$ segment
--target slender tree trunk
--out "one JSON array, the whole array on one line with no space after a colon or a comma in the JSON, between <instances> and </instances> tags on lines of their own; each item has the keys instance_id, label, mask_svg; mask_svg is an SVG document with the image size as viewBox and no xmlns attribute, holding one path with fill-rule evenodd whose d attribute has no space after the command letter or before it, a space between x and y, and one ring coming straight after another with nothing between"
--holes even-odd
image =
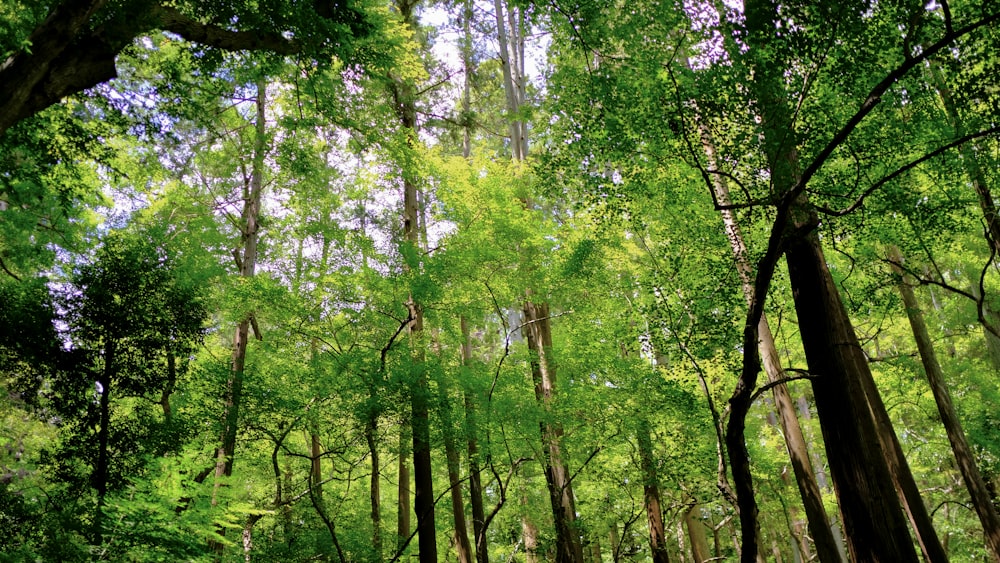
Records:
<instances>
[{"instance_id":1,"label":"slender tree trunk","mask_svg":"<svg viewBox=\"0 0 1000 563\"><path fill-rule=\"evenodd\" d=\"M483 502L483 493L480 473L478 443L477 439L478 433L475 402L473 396L467 391L464 396L464 401L466 417L466 424L468 435L467 442L469 465L470 498L473 520L473 533L477 563L488 563L489 559L486 539L485 514ZM460 322L463 341L462 348L462 362L464 367L470 367L472 360L471 341L467 319L462 315Z\"/></svg>"},{"instance_id":2,"label":"slender tree trunk","mask_svg":"<svg viewBox=\"0 0 1000 563\"><path fill-rule=\"evenodd\" d=\"M527 156L522 150L522 133L521 129L522 123L516 116L519 109L517 88L515 86L515 79L513 75L511 51L504 14L504 0L494 0L494 5L496 16L499 50L503 80L508 112L510 143L512 154L515 161L522 161Z\"/></svg>"},{"instance_id":3,"label":"slender tree trunk","mask_svg":"<svg viewBox=\"0 0 1000 563\"><path fill-rule=\"evenodd\" d=\"M486 525L479 460L478 432L476 416L476 404L474 396L466 391L464 395L464 402L467 433L467 448L469 467L470 502L472 511L473 538L477 563L489 563L489 554L486 539ZM464 0L462 20L463 24L463 35L462 52L464 71L462 102L463 114L463 157L468 160L471 156L471 140L472 136L471 107L472 74L474 70L473 56L473 41L471 30L473 15L473 0ZM468 369L472 365L472 345L467 318L463 314L460 318L460 325L462 336L462 365Z\"/></svg>"},{"instance_id":4,"label":"slender tree trunk","mask_svg":"<svg viewBox=\"0 0 1000 563\"><path fill-rule=\"evenodd\" d=\"M322 501L322 469L321 456L323 452L319 437L316 430L310 431L311 451L311 460L310 483L311 490L318 500Z\"/></svg>"},{"instance_id":5,"label":"slender tree trunk","mask_svg":"<svg viewBox=\"0 0 1000 563\"><path fill-rule=\"evenodd\" d=\"M543 421L540 425L544 450L544 468L551 502L556 533L556 561L560 563L577 563L583 561L583 550L576 524L575 500L567 466L562 458L561 446L562 428L557 422ZM528 301L524 308L526 336L531 354L531 367L537 400L549 414L555 391L555 366L551 358L552 344L548 305L544 303L538 304Z\"/></svg>"},{"instance_id":6,"label":"slender tree trunk","mask_svg":"<svg viewBox=\"0 0 1000 563\"><path fill-rule=\"evenodd\" d=\"M988 490L976 464L975 459L955 410L941 367L937 359L927 327L913 291L903 271L897 264L902 264L903 259L898 248L892 247L889 252L895 273L901 277L898 286L914 336L924 369L957 463L973 504L984 530L986 546L994 562L1000 562L1000 519L992 502Z\"/></svg>"},{"instance_id":7,"label":"slender tree trunk","mask_svg":"<svg viewBox=\"0 0 1000 563\"><path fill-rule=\"evenodd\" d=\"M423 307L410 295L406 303L409 321L408 328L411 350L411 359L415 380L410 387L412 439L413 443L414 489L413 505L417 520L417 534L420 563L437 563L436 530L431 456L430 451L429 393L423 346ZM421 248L421 228L422 218L420 198L415 171L404 165L402 174L404 195L403 232L404 243L416 254ZM414 84L410 80L394 79L392 87L394 99L401 125L406 132L410 148L415 148L417 143L417 115L415 99L416 93ZM416 21L415 8L418 1L398 0L396 6L403 22L416 34L420 32Z\"/></svg>"},{"instance_id":8,"label":"slender tree trunk","mask_svg":"<svg viewBox=\"0 0 1000 563\"><path fill-rule=\"evenodd\" d=\"M666 545L658 480L649 425L647 419L642 419L637 434L641 468L643 475L644 499L648 523L651 551L653 563L670 563Z\"/></svg>"},{"instance_id":9,"label":"slender tree trunk","mask_svg":"<svg viewBox=\"0 0 1000 563\"><path fill-rule=\"evenodd\" d=\"M93 485L97 493L97 504L93 527L94 544L99 546L103 544L104 509L109 477L110 396L112 389L112 381L117 359L117 349L116 342L109 338L105 345L103 369L98 379L101 389L99 402L98 458L93 474Z\"/></svg>"},{"instance_id":10,"label":"slender tree trunk","mask_svg":"<svg viewBox=\"0 0 1000 563\"><path fill-rule=\"evenodd\" d=\"M576 522L575 500L567 466L562 458L561 445L562 428L556 423L545 422L541 424L546 479L552 507L556 532L556 562L581 562L583 558L583 549ZM532 358L531 366L537 402L549 413L554 395L556 370L551 360L551 350L552 340L548 304L532 302L530 289L526 289L526 300L524 304L524 328ZM523 32L514 27L514 35L517 43L512 46L508 39L504 17L503 0L494 0L505 92L511 123L511 147L514 160L519 162L526 158L528 142L524 123L517 117L523 97L518 83L523 85L524 76L513 76L523 64Z\"/></svg>"},{"instance_id":11,"label":"slender tree trunk","mask_svg":"<svg viewBox=\"0 0 1000 563\"><path fill-rule=\"evenodd\" d=\"M364 434L369 451L371 467L370 486L370 517L372 525L372 550L377 560L382 557L381 508L380 480L381 476L380 457L376 436L377 428L377 414L370 413L366 422Z\"/></svg>"},{"instance_id":12,"label":"slender tree trunk","mask_svg":"<svg viewBox=\"0 0 1000 563\"><path fill-rule=\"evenodd\" d=\"M460 457L453 428L449 394L446 386L442 385L439 388L439 398L441 406L443 435L446 454L453 518L456 556L459 563L471 563L474 557L468 535L462 491L460 469Z\"/></svg>"},{"instance_id":13,"label":"slender tree trunk","mask_svg":"<svg viewBox=\"0 0 1000 563\"><path fill-rule=\"evenodd\" d=\"M411 514L410 495L411 491L410 464L409 452L412 445L410 426L404 422L400 427L398 464L397 527L397 548L401 550L411 534Z\"/></svg>"}]
</instances>

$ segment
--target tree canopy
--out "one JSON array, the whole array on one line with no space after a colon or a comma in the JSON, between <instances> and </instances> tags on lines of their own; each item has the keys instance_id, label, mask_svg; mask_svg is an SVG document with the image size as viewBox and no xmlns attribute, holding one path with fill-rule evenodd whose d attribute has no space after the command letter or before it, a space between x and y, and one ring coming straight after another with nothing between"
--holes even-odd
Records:
<instances>
[{"instance_id":1,"label":"tree canopy","mask_svg":"<svg viewBox=\"0 0 1000 563\"><path fill-rule=\"evenodd\" d=\"M566 2L68 0L0 5L0 530L0 560L149 561L558 561L1000 561L1000 430L995 412L1000 392L1000 218L994 198L1000 146L1000 6L991 0L908 1Z\"/></svg>"}]
</instances>

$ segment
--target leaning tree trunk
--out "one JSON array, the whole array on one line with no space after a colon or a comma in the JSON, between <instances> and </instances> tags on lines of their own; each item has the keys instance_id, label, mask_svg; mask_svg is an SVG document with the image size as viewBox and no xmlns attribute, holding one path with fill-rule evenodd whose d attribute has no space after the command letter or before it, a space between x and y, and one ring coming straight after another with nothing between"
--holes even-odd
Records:
<instances>
[{"instance_id":1,"label":"leaning tree trunk","mask_svg":"<svg viewBox=\"0 0 1000 563\"><path fill-rule=\"evenodd\" d=\"M986 546L994 562L1000 562L1000 519L993 504L988 490L976 464L973 452L969 445L954 407L940 364L937 359L933 344L912 288L901 267L903 259L897 247L891 247L889 256L894 272L900 276L898 286L914 336L923 366L958 466L984 530Z\"/></svg>"},{"instance_id":2,"label":"leaning tree trunk","mask_svg":"<svg viewBox=\"0 0 1000 563\"><path fill-rule=\"evenodd\" d=\"M806 442L787 387L784 383L777 383L786 377L780 362L778 352L766 315L762 314L758 323L758 345L761 361L769 382L773 384L772 392L789 456L819 560L824 563L839 563L841 558L822 499L822 494L813 471ZM752 305L754 292L752 266L740 227L732 210L728 185L722 175L712 175L712 186L723 217L724 226L734 257L747 303ZM715 149L707 128L701 125L702 142L710 167L716 168Z\"/></svg>"},{"instance_id":3,"label":"leaning tree trunk","mask_svg":"<svg viewBox=\"0 0 1000 563\"><path fill-rule=\"evenodd\" d=\"M803 194L802 179L798 166L797 143L783 73L788 63L773 56L782 50L775 44L774 25L778 18L776 5L765 0L746 2L747 55L753 74L748 86L757 106L773 190L780 198L766 258L761 264L755 283L765 294L780 251L784 250L803 346L812 379L816 403L851 555L855 561L916 561L916 557L900 504L892 491L896 486L887 457L901 470L907 467L891 440L883 441L887 433L893 435L887 418L878 420L874 416L884 411L867 362L826 263L816 229L820 225L815 210ZM754 354L745 361L742 379L732 402L734 415L745 416L760 363ZM740 457L733 464L734 473L739 469L738 492L752 494L745 447L739 444L734 433L729 433L727 441ZM762 312L764 294L754 296L744 344L756 342L756 322ZM753 530L743 529L745 551L757 524L741 512L741 520ZM932 529L929 537L920 537L922 547L940 545ZM907 471L897 471L901 491L907 491ZM923 503L911 506L910 515L917 515ZM923 535L924 526L917 525L914 531Z\"/></svg>"}]
</instances>

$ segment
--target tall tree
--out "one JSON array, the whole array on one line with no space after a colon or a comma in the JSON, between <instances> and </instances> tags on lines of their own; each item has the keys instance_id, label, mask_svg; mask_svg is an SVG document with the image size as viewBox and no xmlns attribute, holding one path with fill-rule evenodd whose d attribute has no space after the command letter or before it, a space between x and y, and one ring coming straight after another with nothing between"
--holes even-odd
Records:
<instances>
[{"instance_id":1,"label":"tall tree","mask_svg":"<svg viewBox=\"0 0 1000 563\"><path fill-rule=\"evenodd\" d=\"M261 205L264 189L265 159L268 149L266 124L267 90L266 78L261 77L256 80L256 95L254 99L255 116L249 168L242 167L242 194L243 210L238 224L240 239L240 245L233 255L239 275L245 283L251 283L256 273L261 216ZM253 311L246 311L234 327L230 371L224 392L221 443L216 452L216 491L224 479L232 476L242 404L248 342L252 324L258 339L262 338Z\"/></svg>"},{"instance_id":2,"label":"tall tree","mask_svg":"<svg viewBox=\"0 0 1000 563\"><path fill-rule=\"evenodd\" d=\"M420 562L429 563L437 562L437 552L431 453L429 405L429 385L425 353L423 305L418 302L411 290L407 298L406 306L408 313L407 329L410 339L413 382L410 386L412 449L414 476L414 510L417 517L417 528ZM422 240L423 209L419 191L417 172L412 160L419 141L416 104L417 90L412 78L394 76L390 86L394 105L404 138L404 160L401 164L403 189L402 249L407 270L419 270L423 245ZM416 10L420 0L397 0L395 7L404 25L414 34L419 33Z\"/></svg>"},{"instance_id":3,"label":"tall tree","mask_svg":"<svg viewBox=\"0 0 1000 563\"><path fill-rule=\"evenodd\" d=\"M942 368L937 358L933 343L912 287L912 281L902 270L903 258L897 246L889 248L889 259L893 266L894 273L899 276L898 288L915 339L922 364L957 464L983 528L987 548L993 561L1000 561L1000 519L994 506L989 491L977 466L974 454L969 444L953 403Z\"/></svg>"}]
</instances>

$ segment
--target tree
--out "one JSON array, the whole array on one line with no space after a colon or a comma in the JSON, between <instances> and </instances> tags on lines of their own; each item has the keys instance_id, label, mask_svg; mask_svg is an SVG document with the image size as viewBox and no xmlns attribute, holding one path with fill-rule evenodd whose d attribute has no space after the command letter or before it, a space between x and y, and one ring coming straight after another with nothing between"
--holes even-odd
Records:
<instances>
[{"instance_id":1,"label":"tree","mask_svg":"<svg viewBox=\"0 0 1000 563\"><path fill-rule=\"evenodd\" d=\"M95 420L97 429L96 459L93 463L91 483L97 494L97 506L93 521L93 543L100 546L105 532L103 518L105 498L111 488L120 488L128 479L128 471L111 471L116 464L123 468L136 461L113 458L135 445L113 441L122 434L115 435L112 425L113 407L126 398L155 396L161 404L176 378L175 358L190 352L200 341L207 312L195 288L176 278L168 256L160 249L134 236L112 234L104 239L92 263L81 266L74 275L68 292L64 295L62 305L66 310L65 319L74 345L87 352L92 364L89 370L72 375L77 393L86 393L94 384L99 398ZM90 374L96 381L87 381Z\"/></svg>"}]
</instances>

